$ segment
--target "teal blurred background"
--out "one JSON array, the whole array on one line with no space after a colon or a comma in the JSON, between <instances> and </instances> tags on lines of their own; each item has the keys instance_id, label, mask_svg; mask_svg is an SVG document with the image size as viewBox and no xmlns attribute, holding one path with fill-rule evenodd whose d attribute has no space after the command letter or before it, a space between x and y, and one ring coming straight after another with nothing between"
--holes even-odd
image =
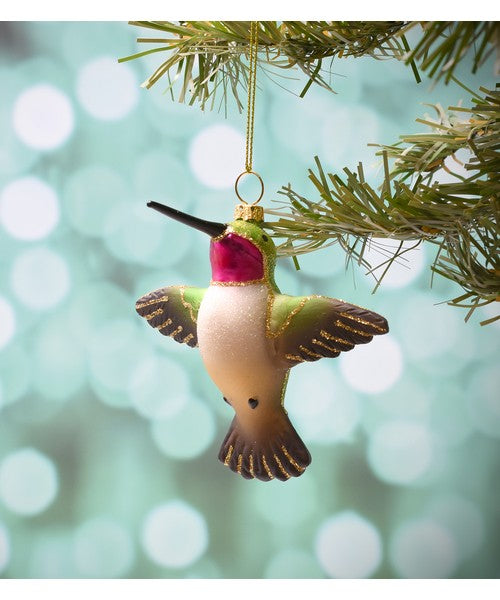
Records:
<instances>
[{"instance_id":1,"label":"teal blurred background","mask_svg":"<svg viewBox=\"0 0 500 600\"><path fill-rule=\"evenodd\" d=\"M233 416L204 371L198 352L154 333L134 312L135 300L148 291L171 284L205 285L210 279L207 238L146 210L145 202L154 199L209 219L230 220L235 202L232 184L244 165L244 115L205 112L178 104L162 93L163 83L148 92L139 86L159 61L158 57L118 65L115 59L138 51L135 38L143 33L123 23L0 23L0 575L7 578L206 578L441 577L496 578L500 573L500 401L498 370L498 327L477 324L494 313L482 309L465 325L465 312L442 303L460 292L438 277L430 289L431 247L411 252L407 266L396 266L373 297L373 280L360 270L344 270L344 254L335 246L301 258L298 273L289 259L281 260L276 280L284 293L322 293L370 307L388 318L392 332L336 360L298 366L292 371L285 403L293 422L310 449L314 461L301 478L284 483L242 480L217 461L218 449ZM421 103L470 104L466 92L455 85L416 84L411 71L397 62L359 59L335 63L333 83L337 96L313 86L302 101L260 73L256 120L255 167L266 181L267 205L280 197L274 192L289 181L300 193L313 194L306 175L317 153L332 172L364 161L368 177L375 184L379 168L367 143L392 143L401 134L423 129L413 121L429 110ZM474 77L463 68L459 76L473 89L494 86L492 62ZM297 93L306 83L298 74L298 80L277 80Z\"/></svg>"}]
</instances>

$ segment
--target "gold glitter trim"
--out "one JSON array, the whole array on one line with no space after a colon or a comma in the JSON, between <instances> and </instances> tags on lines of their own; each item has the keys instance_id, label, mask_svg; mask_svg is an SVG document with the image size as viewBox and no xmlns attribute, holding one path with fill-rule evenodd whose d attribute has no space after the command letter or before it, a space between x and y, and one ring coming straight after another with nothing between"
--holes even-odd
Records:
<instances>
[{"instance_id":1,"label":"gold glitter trim","mask_svg":"<svg viewBox=\"0 0 500 600\"><path fill-rule=\"evenodd\" d=\"M215 237L211 238L211 241L215 241L216 242L221 240L226 236L229 231L229 228L225 228L227 229L222 233Z\"/></svg>"},{"instance_id":2,"label":"gold glitter trim","mask_svg":"<svg viewBox=\"0 0 500 600\"><path fill-rule=\"evenodd\" d=\"M283 475L285 475L286 478L289 479L291 475L288 473L284 467L276 454L273 454L273 456L279 468Z\"/></svg>"},{"instance_id":3,"label":"gold glitter trim","mask_svg":"<svg viewBox=\"0 0 500 600\"><path fill-rule=\"evenodd\" d=\"M349 314L349 313L342 312L340 315L351 320L355 321L359 323L373 328L381 333L387 333L388 330L381 327L371 322Z\"/></svg>"},{"instance_id":4,"label":"gold glitter trim","mask_svg":"<svg viewBox=\"0 0 500 600\"><path fill-rule=\"evenodd\" d=\"M182 326L178 326L173 332L169 334L170 335L168 336L173 338L178 334L183 331L183 327Z\"/></svg>"},{"instance_id":5,"label":"gold glitter trim","mask_svg":"<svg viewBox=\"0 0 500 600\"><path fill-rule=\"evenodd\" d=\"M269 330L269 337L277 337L282 334L282 333L289 325L293 317L300 312L311 297L308 296L303 298L300 302L287 316L285 320L279 327L275 332Z\"/></svg>"},{"instance_id":6,"label":"gold glitter trim","mask_svg":"<svg viewBox=\"0 0 500 600\"><path fill-rule=\"evenodd\" d=\"M320 340L317 340L315 337L312 341L312 343L322 347L333 353L337 353L337 354L341 352L341 350L336 348L333 348L329 346Z\"/></svg>"},{"instance_id":7,"label":"gold glitter trim","mask_svg":"<svg viewBox=\"0 0 500 600\"><path fill-rule=\"evenodd\" d=\"M158 309L144 316L144 318L148 320L148 321L159 315L163 314L163 310L162 308L158 308Z\"/></svg>"},{"instance_id":8,"label":"gold glitter trim","mask_svg":"<svg viewBox=\"0 0 500 600\"><path fill-rule=\"evenodd\" d=\"M285 456L293 467L296 468L301 474L305 469L306 468L300 466L290 454L284 445L282 445L281 448Z\"/></svg>"},{"instance_id":9,"label":"gold glitter trim","mask_svg":"<svg viewBox=\"0 0 500 600\"><path fill-rule=\"evenodd\" d=\"M351 349L355 346L352 343L342 338L339 338L332 335L326 331L324 330L320 330L320 336L326 339L327 340L334 341L349 346L349 349Z\"/></svg>"},{"instance_id":10,"label":"gold glitter trim","mask_svg":"<svg viewBox=\"0 0 500 600\"><path fill-rule=\"evenodd\" d=\"M264 219L264 210L262 206L258 206L246 204L239 204L235 207L234 216L235 220L241 219L246 221L251 220L262 222Z\"/></svg>"},{"instance_id":11,"label":"gold glitter trim","mask_svg":"<svg viewBox=\"0 0 500 600\"><path fill-rule=\"evenodd\" d=\"M160 330L161 329L166 327L172 324L172 320L169 318L161 324L155 327L155 328Z\"/></svg>"},{"instance_id":12,"label":"gold glitter trim","mask_svg":"<svg viewBox=\"0 0 500 600\"><path fill-rule=\"evenodd\" d=\"M246 286L261 283L266 283L266 278L262 278L260 279L253 280L241 282L226 282L216 281L212 280L210 283L211 286L220 286L224 287L239 286Z\"/></svg>"},{"instance_id":13,"label":"gold glitter trim","mask_svg":"<svg viewBox=\"0 0 500 600\"><path fill-rule=\"evenodd\" d=\"M249 459L249 471L253 478L255 478L254 467L254 463L253 456L254 455L250 454Z\"/></svg>"},{"instance_id":14,"label":"gold glitter trim","mask_svg":"<svg viewBox=\"0 0 500 600\"><path fill-rule=\"evenodd\" d=\"M194 335L191 333L189 333L186 337L181 340L182 343L187 343L192 339L194 338Z\"/></svg>"},{"instance_id":15,"label":"gold glitter trim","mask_svg":"<svg viewBox=\"0 0 500 600\"><path fill-rule=\"evenodd\" d=\"M290 369L289 368L286 372L283 383L281 391L280 400L281 406L284 406L284 402L286 390L287 385L290 373Z\"/></svg>"},{"instance_id":16,"label":"gold glitter trim","mask_svg":"<svg viewBox=\"0 0 500 600\"><path fill-rule=\"evenodd\" d=\"M193 307L189 302L185 300L184 294L186 287L182 287L178 290L180 290L180 296L181 302L183 305L189 312L191 319L195 325L197 323L197 319L193 313Z\"/></svg>"},{"instance_id":17,"label":"gold glitter trim","mask_svg":"<svg viewBox=\"0 0 500 600\"><path fill-rule=\"evenodd\" d=\"M243 457L242 454L240 454L238 455L237 466L237 473L240 474L241 474L242 464Z\"/></svg>"},{"instance_id":18,"label":"gold glitter trim","mask_svg":"<svg viewBox=\"0 0 500 600\"><path fill-rule=\"evenodd\" d=\"M228 467L229 463L233 450L233 446L231 445L230 444L229 449L224 461L224 465Z\"/></svg>"},{"instance_id":19,"label":"gold glitter trim","mask_svg":"<svg viewBox=\"0 0 500 600\"><path fill-rule=\"evenodd\" d=\"M160 302L166 302L170 299L166 295L159 298L157 298L138 304L136 304L136 309L140 309Z\"/></svg>"},{"instance_id":20,"label":"gold glitter trim","mask_svg":"<svg viewBox=\"0 0 500 600\"><path fill-rule=\"evenodd\" d=\"M341 327L343 329L364 337L374 337L370 334L362 331L351 327L345 324L342 321L338 320L335 322L335 326Z\"/></svg>"},{"instance_id":21,"label":"gold glitter trim","mask_svg":"<svg viewBox=\"0 0 500 600\"><path fill-rule=\"evenodd\" d=\"M285 354L285 358L288 360L290 360L296 362L305 362L305 359L297 355L287 354Z\"/></svg>"},{"instance_id":22,"label":"gold glitter trim","mask_svg":"<svg viewBox=\"0 0 500 600\"><path fill-rule=\"evenodd\" d=\"M310 350L304 346L300 344L299 349L299 350L312 357L318 359L323 358L323 355L321 355Z\"/></svg>"},{"instance_id":23,"label":"gold glitter trim","mask_svg":"<svg viewBox=\"0 0 500 600\"><path fill-rule=\"evenodd\" d=\"M265 455L262 455L262 462L267 474L269 478L270 479L274 479L274 476L270 470L270 469L266 461Z\"/></svg>"}]
</instances>

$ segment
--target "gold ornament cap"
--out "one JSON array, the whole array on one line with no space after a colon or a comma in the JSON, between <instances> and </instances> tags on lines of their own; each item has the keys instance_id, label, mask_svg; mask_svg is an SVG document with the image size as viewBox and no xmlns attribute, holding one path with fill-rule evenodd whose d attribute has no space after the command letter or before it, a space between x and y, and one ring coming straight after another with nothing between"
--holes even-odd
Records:
<instances>
[{"instance_id":1,"label":"gold ornament cap","mask_svg":"<svg viewBox=\"0 0 500 600\"><path fill-rule=\"evenodd\" d=\"M235 208L234 216L235 220L240 219L247 221L251 220L259 222L264 222L264 210L262 206L253 205L245 204L238 204Z\"/></svg>"}]
</instances>

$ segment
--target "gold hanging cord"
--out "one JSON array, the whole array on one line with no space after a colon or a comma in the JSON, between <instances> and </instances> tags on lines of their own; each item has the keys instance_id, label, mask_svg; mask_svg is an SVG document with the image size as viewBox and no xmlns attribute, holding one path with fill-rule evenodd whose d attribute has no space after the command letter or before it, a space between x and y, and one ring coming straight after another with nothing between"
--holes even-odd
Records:
<instances>
[{"instance_id":1,"label":"gold hanging cord","mask_svg":"<svg viewBox=\"0 0 500 600\"><path fill-rule=\"evenodd\" d=\"M246 146L245 169L237 178L235 184L235 191L237 196L244 205L238 205L236 209L237 218L263 220L263 208L254 206L262 199L264 192L264 184L260 175L253 170L253 149L254 127L255 103L256 81L258 46L258 21L252 21L250 25L249 58L248 93L246 134ZM242 177L250 174L256 176L261 184L261 192L257 200L249 205L240 195L238 191L238 185Z\"/></svg>"}]
</instances>

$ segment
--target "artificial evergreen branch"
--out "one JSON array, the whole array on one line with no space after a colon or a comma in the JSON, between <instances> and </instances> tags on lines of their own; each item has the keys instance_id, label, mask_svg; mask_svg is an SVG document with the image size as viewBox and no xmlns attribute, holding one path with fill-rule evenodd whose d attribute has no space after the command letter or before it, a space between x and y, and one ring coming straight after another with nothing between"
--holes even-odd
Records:
<instances>
[{"instance_id":1,"label":"artificial evergreen branch","mask_svg":"<svg viewBox=\"0 0 500 600\"><path fill-rule=\"evenodd\" d=\"M437 80L443 76L447 84L452 78L457 66L464 57L472 50L473 59L472 74L489 58L494 51L496 45L498 53L500 28L498 22L483 22L463 21L461 22L422 22L423 34L413 50L408 55L405 61L409 64L413 61L418 62L421 71L427 71L429 76Z\"/></svg>"},{"instance_id":2,"label":"artificial evergreen branch","mask_svg":"<svg viewBox=\"0 0 500 600\"><path fill-rule=\"evenodd\" d=\"M370 56L377 59L393 58L410 64L416 79L420 81L419 68L436 79L444 75L446 83L450 80L460 62L468 55L473 54L473 72L500 46L499 25L495 22L469 22L331 21L259 21L259 66L262 73L272 78L298 67L309 78L300 95L304 96L313 82L333 91L331 83L331 64L333 60L349 57ZM248 52L250 21L188 21L184 22L152 21L131 21L133 25L157 32L156 37L138 37L138 43L156 46L119 60L121 62L157 53L167 56L142 86L149 88L160 80L168 81L167 89L174 99L174 88L178 89L178 101L192 104L199 102L203 109L225 106L229 95L233 96L240 111L244 107L239 94L246 89L248 77ZM410 29L419 30L421 36L412 51L404 34Z\"/></svg>"},{"instance_id":3,"label":"artificial evergreen branch","mask_svg":"<svg viewBox=\"0 0 500 600\"><path fill-rule=\"evenodd\" d=\"M297 193L289 184L279 192L288 198L287 209L265 211L280 218L267 224L277 237L286 239L279 247L279 254L295 256L336 242L347 252L348 259L355 259L376 275L377 288L391 264L407 251L402 242L414 239L417 245L424 240L437 246L438 252L431 270L457 283L464 289L464 294L449 301L451 305L468 307L467 320L475 308L500 300L499 217L500 206L500 90L491 91L481 88L482 96L475 96L473 108L452 107L447 114L438 104L435 108L437 119L418 120L431 130L421 134L401 136L401 141L391 146L382 146L378 153L383 158L384 178L381 186L377 191L365 181L361 163L356 174L344 168L345 175L327 174L316 156L316 171L310 170L309 175L320 197L312 201ZM364 252L369 244L378 245L387 258L374 267L367 262ZM393 254L384 247L382 238L401 240L399 248ZM466 149L470 156L464 165L455 155L460 149ZM467 174L461 175L454 172L453 162L462 164ZM441 183L439 174L449 173L451 181ZM393 169L389 169L389 159L393 159ZM499 319L500 315L483 323Z\"/></svg>"}]
</instances>

